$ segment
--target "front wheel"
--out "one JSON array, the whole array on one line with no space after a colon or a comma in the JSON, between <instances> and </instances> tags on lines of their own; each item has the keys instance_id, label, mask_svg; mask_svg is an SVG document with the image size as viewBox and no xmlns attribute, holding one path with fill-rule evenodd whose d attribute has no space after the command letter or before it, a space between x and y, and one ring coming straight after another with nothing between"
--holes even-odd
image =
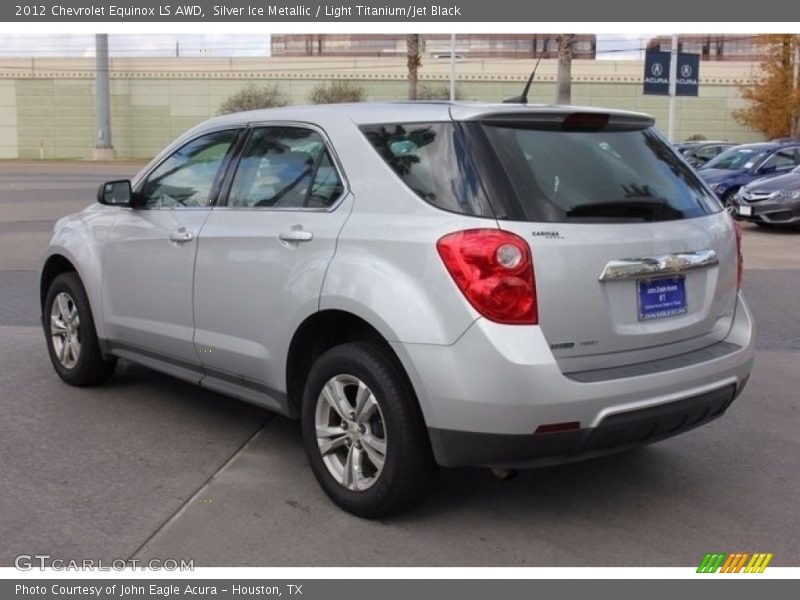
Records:
<instances>
[{"instance_id":1,"label":"front wheel","mask_svg":"<svg viewBox=\"0 0 800 600\"><path fill-rule=\"evenodd\" d=\"M722 201L725 208L733 208L733 198L735 197L739 190L737 187L726 192L723 197Z\"/></svg>"},{"instance_id":2,"label":"front wheel","mask_svg":"<svg viewBox=\"0 0 800 600\"><path fill-rule=\"evenodd\" d=\"M68 272L55 277L48 290L44 306L44 327L49 355L54 368L62 380L69 384L77 386L88 386L103 383L112 375L116 363L115 359L107 360L102 356L87 295L79 278L75 272Z\"/></svg>"},{"instance_id":3,"label":"front wheel","mask_svg":"<svg viewBox=\"0 0 800 600\"><path fill-rule=\"evenodd\" d=\"M379 518L406 508L419 501L429 488L435 469L426 429L414 394L395 362L379 345L358 342L345 344L332 348L321 356L311 369L304 391L302 414L303 441L312 471L323 489L333 502L346 511L365 518Z\"/></svg>"}]
</instances>

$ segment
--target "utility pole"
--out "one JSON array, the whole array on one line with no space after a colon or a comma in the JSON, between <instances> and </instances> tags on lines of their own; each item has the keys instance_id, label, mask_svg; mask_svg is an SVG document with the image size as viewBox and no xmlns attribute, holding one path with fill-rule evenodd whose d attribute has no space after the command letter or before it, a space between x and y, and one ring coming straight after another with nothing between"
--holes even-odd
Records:
<instances>
[{"instance_id":1,"label":"utility pole","mask_svg":"<svg viewBox=\"0 0 800 600\"><path fill-rule=\"evenodd\" d=\"M678 44L678 34L672 34L670 57L669 78L669 98L668 121L668 138L671 143L675 143L675 126L674 122L675 110L675 101L677 81Z\"/></svg>"},{"instance_id":2,"label":"utility pole","mask_svg":"<svg viewBox=\"0 0 800 600\"><path fill-rule=\"evenodd\" d=\"M96 34L96 104L95 111L97 136L95 148L92 153L93 160L109 160L114 158L114 150L111 138L110 104L109 75L108 34Z\"/></svg>"}]
</instances>

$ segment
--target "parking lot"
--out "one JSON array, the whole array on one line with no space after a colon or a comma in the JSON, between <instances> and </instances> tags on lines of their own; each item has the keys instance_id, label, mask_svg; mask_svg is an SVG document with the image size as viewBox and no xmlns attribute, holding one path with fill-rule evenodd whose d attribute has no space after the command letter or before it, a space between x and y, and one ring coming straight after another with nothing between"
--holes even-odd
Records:
<instances>
[{"instance_id":1,"label":"parking lot","mask_svg":"<svg viewBox=\"0 0 800 600\"><path fill-rule=\"evenodd\" d=\"M17 554L45 553L57 558L193 558L197 566L693 566L709 551L773 552L772 566L800 565L800 521L796 516L800 487L800 368L800 316L800 231L767 231L744 225L745 289L756 322L758 355L750 385L724 418L687 434L636 451L577 464L525 472L505 483L481 469L442 471L429 500L416 511L381 522L362 521L337 509L325 498L306 463L297 423L123 361L108 386L78 390L61 383L50 366L39 324L36 266L56 219L92 202L99 182L133 175L140 166L132 163L0 163L0 482L0 566L10 566Z\"/></svg>"}]
</instances>

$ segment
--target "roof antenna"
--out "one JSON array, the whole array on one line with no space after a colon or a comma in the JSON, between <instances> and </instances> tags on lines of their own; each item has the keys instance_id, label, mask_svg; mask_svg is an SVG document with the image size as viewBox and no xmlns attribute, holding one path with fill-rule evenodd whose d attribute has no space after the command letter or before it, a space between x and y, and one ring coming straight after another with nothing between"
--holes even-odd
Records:
<instances>
[{"instance_id":1,"label":"roof antenna","mask_svg":"<svg viewBox=\"0 0 800 600\"><path fill-rule=\"evenodd\" d=\"M518 104L527 104L528 98L528 93L543 55L547 50L547 48L550 38L549 34L544 42L542 49L539 53L534 67L529 77L522 93L520 96L510 98L503 100L503 103Z\"/></svg>"}]
</instances>

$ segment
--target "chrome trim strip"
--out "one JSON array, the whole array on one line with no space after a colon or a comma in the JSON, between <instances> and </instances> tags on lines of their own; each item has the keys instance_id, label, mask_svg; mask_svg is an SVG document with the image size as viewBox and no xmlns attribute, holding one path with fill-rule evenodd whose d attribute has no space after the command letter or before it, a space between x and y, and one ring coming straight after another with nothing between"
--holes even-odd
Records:
<instances>
[{"instance_id":1,"label":"chrome trim strip","mask_svg":"<svg viewBox=\"0 0 800 600\"><path fill-rule=\"evenodd\" d=\"M608 262L599 277L599 281L615 281L681 273L716 266L719 262L714 250L709 249L692 252L675 253L643 258L636 258L613 260Z\"/></svg>"}]
</instances>

